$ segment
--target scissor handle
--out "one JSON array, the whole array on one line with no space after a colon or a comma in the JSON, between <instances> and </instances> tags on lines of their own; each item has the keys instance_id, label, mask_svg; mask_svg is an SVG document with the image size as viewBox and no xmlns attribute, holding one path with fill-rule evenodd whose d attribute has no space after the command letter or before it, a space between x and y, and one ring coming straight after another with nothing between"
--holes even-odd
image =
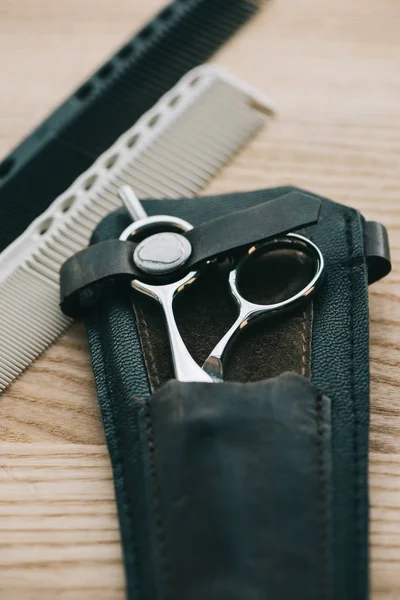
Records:
<instances>
[{"instance_id":1,"label":"scissor handle","mask_svg":"<svg viewBox=\"0 0 400 600\"><path fill-rule=\"evenodd\" d=\"M256 311L270 312L280 310L298 303L308 296L314 294L321 283L324 270L324 259L320 250L317 245L307 238L299 234L293 233L289 233L284 236L270 240L252 247L247 252L238 263L234 269L230 272L229 281L231 292L241 310L242 304L251 307L252 311ZM244 298L238 288L238 280L241 272L248 261L252 260L257 256L276 249L286 248L293 249L299 249L310 256L315 262L316 268L313 276L306 286L297 293L282 301L270 304L259 304L251 302Z\"/></svg>"},{"instance_id":2,"label":"scissor handle","mask_svg":"<svg viewBox=\"0 0 400 600\"><path fill-rule=\"evenodd\" d=\"M324 258L318 247L306 237L293 233L289 233L284 236L270 240L250 248L234 269L230 273L229 277L230 291L239 309L239 314L235 322L211 352L203 366L207 373L217 381L223 379L223 359L228 347L235 336L249 324L256 319L278 311L293 308L310 296L315 293L321 283L324 270ZM252 302L243 297L238 288L238 281L241 271L248 261L254 259L256 256L275 249L281 249L286 247L296 249L302 249L305 254L311 255L315 262L316 267L314 275L303 289L286 299L272 304L260 304Z\"/></svg>"},{"instance_id":3,"label":"scissor handle","mask_svg":"<svg viewBox=\"0 0 400 600\"><path fill-rule=\"evenodd\" d=\"M131 284L134 289L151 297L158 301L162 308L165 317L176 379L179 381L194 382L205 382L212 383L212 379L195 361L189 352L180 334L175 318L173 308L174 297L197 279L199 273L193 271L177 282L165 285L152 285L144 283L138 280L133 280Z\"/></svg>"},{"instance_id":4,"label":"scissor handle","mask_svg":"<svg viewBox=\"0 0 400 600\"><path fill-rule=\"evenodd\" d=\"M180 381L194 381L212 383L212 379L194 360L190 354L181 336L175 320L173 305L176 296L197 279L199 272L192 271L178 281L166 284L153 285L143 282L138 278L134 279L131 284L134 289L149 296L158 301L163 310L166 322L174 368L176 378ZM191 224L180 218L162 215L157 215L152 217L146 217L132 223L121 235L120 239L125 241L137 238L138 234L153 233L161 228L172 229L179 232L187 232L193 228Z\"/></svg>"}]
</instances>

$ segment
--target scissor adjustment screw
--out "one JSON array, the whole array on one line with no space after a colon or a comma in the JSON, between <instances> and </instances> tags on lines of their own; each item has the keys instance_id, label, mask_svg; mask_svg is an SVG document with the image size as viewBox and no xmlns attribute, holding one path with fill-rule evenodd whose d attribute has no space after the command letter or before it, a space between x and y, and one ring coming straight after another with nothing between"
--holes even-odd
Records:
<instances>
[{"instance_id":1,"label":"scissor adjustment screw","mask_svg":"<svg viewBox=\"0 0 400 600\"><path fill-rule=\"evenodd\" d=\"M190 242L183 235L173 232L162 232L150 236L141 241L135 249L133 257L135 265L144 272L156 275L167 274L176 271L187 262L192 252L192 248Z\"/></svg>"}]
</instances>

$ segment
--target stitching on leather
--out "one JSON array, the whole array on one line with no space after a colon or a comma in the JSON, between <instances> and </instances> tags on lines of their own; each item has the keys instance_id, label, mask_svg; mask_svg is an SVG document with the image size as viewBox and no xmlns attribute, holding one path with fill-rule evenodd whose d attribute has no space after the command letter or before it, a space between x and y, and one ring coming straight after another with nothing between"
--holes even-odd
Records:
<instances>
[{"instance_id":1,"label":"stitching on leather","mask_svg":"<svg viewBox=\"0 0 400 600\"><path fill-rule=\"evenodd\" d=\"M318 596L321 600L327 599L329 587L328 583L328 548L327 529L328 525L327 508L328 501L327 484L325 469L325 442L324 437L325 433L324 426L324 416L323 397L321 392L318 392L316 399L316 413L317 435L318 463L319 495L319 517L320 523L318 539L318 544L323 568L319 579L320 589Z\"/></svg>"},{"instance_id":2,"label":"stitching on leather","mask_svg":"<svg viewBox=\"0 0 400 600\"><path fill-rule=\"evenodd\" d=\"M307 365L307 338L306 340L307 324L306 320L307 318L307 308L304 308L302 315L302 328L301 337L302 335L301 373L302 377L307 375L307 366L310 374L311 368L311 361L310 359L312 355L311 352L312 335L313 319L313 302L311 299L310 304L311 317L310 320L310 335L308 347L309 351L308 355L309 363ZM312 236L307 234L302 231L303 235L306 234L309 239L312 240ZM322 221L322 216L320 214L319 221Z\"/></svg>"},{"instance_id":3,"label":"stitching on leather","mask_svg":"<svg viewBox=\"0 0 400 600\"><path fill-rule=\"evenodd\" d=\"M358 432L359 424L357 411L354 394L354 339L353 304L354 295L352 270L355 265L353 240L352 231L352 217L347 214L345 218L346 230L346 239L349 256L348 270L349 278L350 300L349 321L350 341L350 389L352 402L353 430L353 447L354 469L355 470L354 477L355 521L355 535L357 552L360 547L361 542L360 519L360 498L359 479L360 473L359 450Z\"/></svg>"},{"instance_id":4,"label":"stitching on leather","mask_svg":"<svg viewBox=\"0 0 400 600\"><path fill-rule=\"evenodd\" d=\"M149 454L150 472L152 483L154 504L155 508L154 512L155 526L156 533L159 544L161 560L163 567L164 580L166 589L168 588L171 580L170 573L168 568L167 551L166 553L167 541L163 525L163 521L160 508L161 504L160 491L155 462L155 451L156 447L151 409L149 405L144 408L145 413L147 437ZM168 593L164 596L167 597Z\"/></svg>"},{"instance_id":5,"label":"stitching on leather","mask_svg":"<svg viewBox=\"0 0 400 600\"><path fill-rule=\"evenodd\" d=\"M155 365L156 365L156 362L153 351L153 348L150 336L147 323L140 305L136 303L133 310L136 310L138 326L140 322L140 327L142 331L143 336L139 334L139 339L143 345L145 345L150 357L150 366L147 362L145 352L143 352L143 357L145 361L151 384L153 381L154 383L153 390L161 386L159 375Z\"/></svg>"},{"instance_id":6,"label":"stitching on leather","mask_svg":"<svg viewBox=\"0 0 400 600\"><path fill-rule=\"evenodd\" d=\"M107 364L104 360L105 352L103 337L104 331L103 321L100 309L99 303L96 303L96 310L95 320L99 325L99 337L101 349L101 354L102 370L104 374L104 385L109 406L109 412L113 430L112 434L117 444L117 453L113 452L114 471L116 464L120 471L120 481L122 478L122 485L119 494L119 501L122 495L122 502L119 502L119 508L122 505L128 527L128 539L129 547L133 549L133 558L136 574L139 574L137 556L138 550L137 545L134 540L133 529L128 507L130 506L129 494L127 492L125 478L123 474L123 462L122 457L121 442L116 425L111 400L112 396L109 387L109 374L107 370ZM139 583L137 575L133 581L133 589L136 594L139 594Z\"/></svg>"},{"instance_id":7,"label":"stitching on leather","mask_svg":"<svg viewBox=\"0 0 400 600\"><path fill-rule=\"evenodd\" d=\"M346 263L349 268L352 268L358 266L363 266L365 262L365 257L363 256L355 256L357 257L352 256L351 257L347 259L347 263Z\"/></svg>"},{"instance_id":8,"label":"stitching on leather","mask_svg":"<svg viewBox=\"0 0 400 600\"><path fill-rule=\"evenodd\" d=\"M306 318L307 314L305 309L302 314L302 331L301 335L302 337L302 342L301 369L301 373L304 377L306 375L307 367L307 362L306 357L307 353L306 330Z\"/></svg>"}]
</instances>

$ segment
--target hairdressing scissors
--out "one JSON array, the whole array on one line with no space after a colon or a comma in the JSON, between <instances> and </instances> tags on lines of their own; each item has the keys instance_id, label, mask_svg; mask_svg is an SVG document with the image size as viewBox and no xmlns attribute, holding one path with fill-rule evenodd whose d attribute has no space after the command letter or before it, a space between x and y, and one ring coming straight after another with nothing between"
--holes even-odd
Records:
<instances>
[{"instance_id":1,"label":"hairdressing scissors","mask_svg":"<svg viewBox=\"0 0 400 600\"><path fill-rule=\"evenodd\" d=\"M245 327L259 319L275 313L294 308L300 303L316 292L321 282L324 269L324 259L318 247L306 237L293 233L257 244L248 249L229 273L229 288L238 310L238 315L235 321L211 352L202 367L195 362L188 350L181 336L175 319L173 307L175 298L200 277L200 271L192 271L178 281L171 283L156 285L146 283L136 278L131 284L134 289L159 301L165 316L174 368L176 378L181 381L216 382L223 381L223 360L233 340ZM119 192L134 221L120 236L121 240L133 239L139 234L151 233L136 246L134 254L135 264L146 273L161 274L172 273L186 262L191 252L190 242L180 233L192 229L190 223L175 217L157 215L149 218L130 186L124 186ZM282 301L270 304L257 304L246 299L240 292L238 281L247 264L261 254L283 248L291 249L306 254L312 258L315 269L312 276L304 288ZM151 230L158 232L152 235Z\"/></svg>"}]
</instances>

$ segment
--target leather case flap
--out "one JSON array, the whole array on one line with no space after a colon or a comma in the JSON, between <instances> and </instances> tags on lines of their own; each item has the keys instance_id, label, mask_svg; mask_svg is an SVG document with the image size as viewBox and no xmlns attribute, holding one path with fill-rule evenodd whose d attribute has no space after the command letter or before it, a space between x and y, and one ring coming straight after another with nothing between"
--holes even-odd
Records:
<instances>
[{"instance_id":1,"label":"leather case flap","mask_svg":"<svg viewBox=\"0 0 400 600\"><path fill-rule=\"evenodd\" d=\"M146 468L146 496L153 513L149 517L155 579L158 575L158 597L177 600L263 600L267 597L282 600L317 600L331 598L331 489L330 402L306 379L291 372L269 380L246 385L237 383L211 384L169 382L155 393L141 411L141 426Z\"/></svg>"}]
</instances>

